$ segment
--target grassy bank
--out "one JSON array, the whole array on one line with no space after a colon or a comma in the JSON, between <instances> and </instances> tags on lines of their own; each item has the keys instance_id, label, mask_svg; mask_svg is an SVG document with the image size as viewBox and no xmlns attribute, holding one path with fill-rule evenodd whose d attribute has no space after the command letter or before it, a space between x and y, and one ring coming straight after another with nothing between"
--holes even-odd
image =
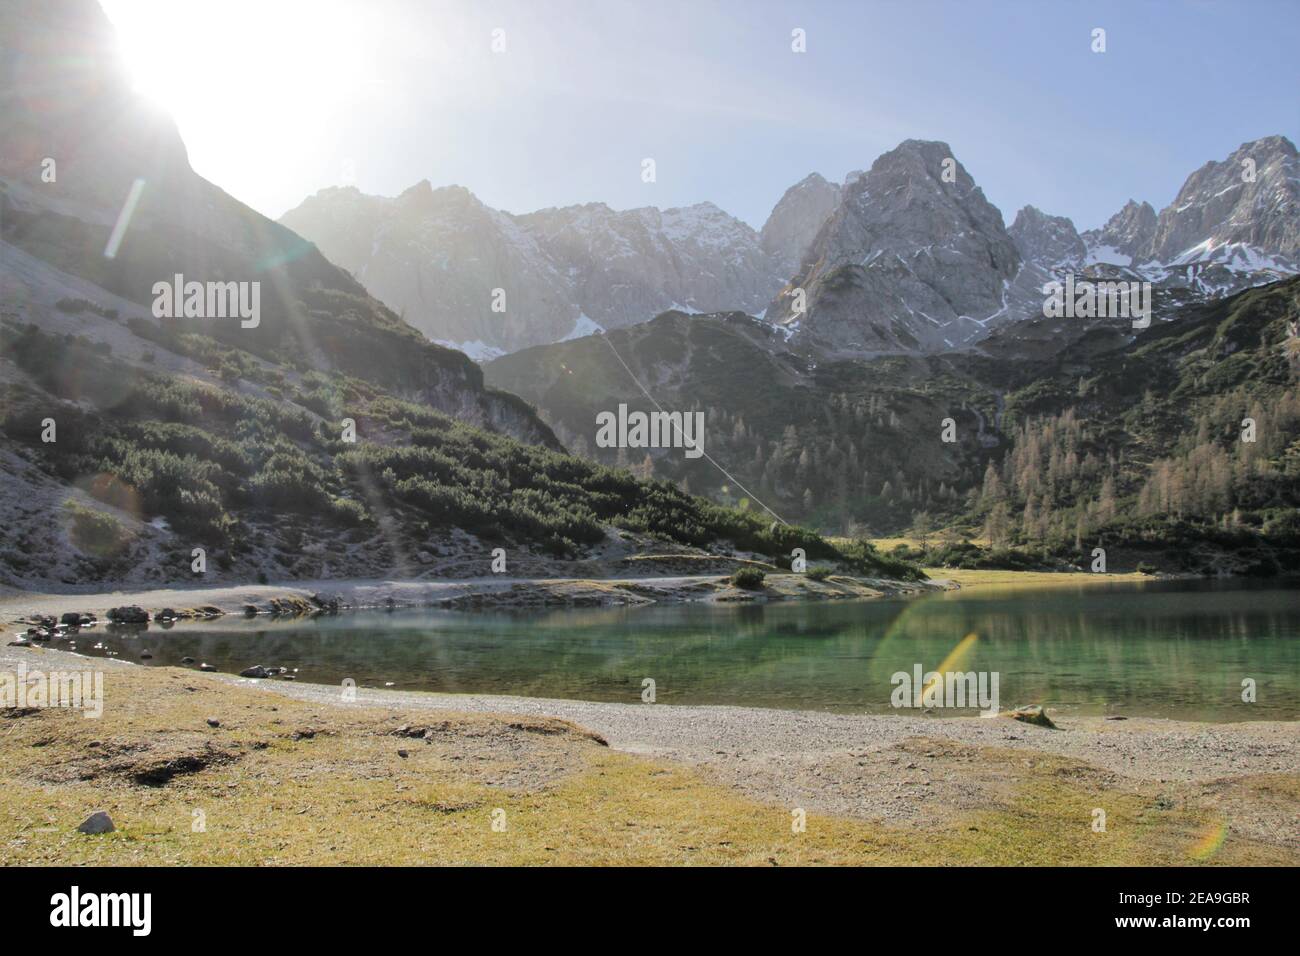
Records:
<instances>
[{"instance_id":1,"label":"grassy bank","mask_svg":"<svg viewBox=\"0 0 1300 956\"><path fill-rule=\"evenodd\" d=\"M926 568L925 573L934 581L949 581L963 589L996 587L1005 588L1044 588L1128 582L1151 581L1151 577L1137 572L1106 574L1079 572L1022 571L988 569Z\"/></svg>"},{"instance_id":2,"label":"grassy bank","mask_svg":"<svg viewBox=\"0 0 1300 956\"><path fill-rule=\"evenodd\" d=\"M791 832L791 808L757 802L693 769L613 751L594 735L562 721L333 705L290 698L198 672L115 666L106 674L106 709L99 721L66 710L0 711L0 843L10 864L118 864L1049 864L1104 865L1196 862L1276 864L1297 862L1294 852L1232 834L1217 848L1223 822L1214 809L1183 800L1171 803L1153 789L1084 768L1068 759L984 747L977 760L1006 766L1006 787L997 801L974 810L927 816L925 829L808 814L806 832ZM1234 781L1238 799L1296 800L1295 778L1275 775ZM97 808L108 811L119 830L101 837L78 834L75 826ZM49 667L68 667L70 659L44 652L31 657ZM1093 807L1106 807L1107 833L1091 830ZM505 830L491 826L497 810L504 811Z\"/></svg>"}]
</instances>

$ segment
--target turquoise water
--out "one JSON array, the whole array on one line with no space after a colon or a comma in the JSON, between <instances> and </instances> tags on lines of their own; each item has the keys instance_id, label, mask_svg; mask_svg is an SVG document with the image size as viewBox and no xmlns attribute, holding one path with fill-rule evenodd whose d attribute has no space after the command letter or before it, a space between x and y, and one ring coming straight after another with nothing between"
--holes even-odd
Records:
<instances>
[{"instance_id":1,"label":"turquoise water","mask_svg":"<svg viewBox=\"0 0 1300 956\"><path fill-rule=\"evenodd\" d=\"M846 712L889 712L894 672L937 669L968 633L976 635L961 659L945 669L998 672L1002 708L1037 702L1071 713L1223 720L1300 718L1300 590L1176 582L1124 583L1109 586L949 592L912 600L734 606L675 605L640 608L552 610L525 613L428 611L368 612L273 624L232 620L124 635L97 633L93 639L133 661L146 646L155 656L149 665L177 664L186 655L234 672L256 663L297 668L298 680L332 683L351 677L361 686L584 699L639 703L644 678L651 678L660 704L730 704ZM1256 681L1257 702L1241 702L1243 678ZM83 636L78 650L93 652Z\"/></svg>"}]
</instances>

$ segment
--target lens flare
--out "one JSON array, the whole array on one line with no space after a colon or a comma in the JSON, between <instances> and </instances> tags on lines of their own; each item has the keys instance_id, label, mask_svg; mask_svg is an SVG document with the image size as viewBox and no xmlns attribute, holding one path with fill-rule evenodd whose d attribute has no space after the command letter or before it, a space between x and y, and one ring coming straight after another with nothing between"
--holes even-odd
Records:
<instances>
[{"instance_id":1,"label":"lens flare","mask_svg":"<svg viewBox=\"0 0 1300 956\"><path fill-rule=\"evenodd\" d=\"M1188 852L1190 858L1197 861L1207 861L1217 854L1224 844L1227 834L1227 827L1225 821L1217 821L1206 826L1199 837L1193 844Z\"/></svg>"},{"instance_id":2,"label":"lens flare","mask_svg":"<svg viewBox=\"0 0 1300 956\"><path fill-rule=\"evenodd\" d=\"M925 701L925 693L937 684L943 681L943 675L948 672L961 670L963 665L978 641L978 635L972 631L962 639L939 665L935 670L936 678L925 684L922 690L921 701Z\"/></svg>"}]
</instances>

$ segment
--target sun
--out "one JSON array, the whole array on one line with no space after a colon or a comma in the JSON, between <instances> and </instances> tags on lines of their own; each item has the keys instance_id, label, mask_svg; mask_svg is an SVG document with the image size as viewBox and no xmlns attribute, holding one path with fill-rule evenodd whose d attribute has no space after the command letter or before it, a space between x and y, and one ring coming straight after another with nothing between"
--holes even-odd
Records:
<instances>
[{"instance_id":1,"label":"sun","mask_svg":"<svg viewBox=\"0 0 1300 956\"><path fill-rule=\"evenodd\" d=\"M283 211L286 196L301 196L304 190L343 183L342 170L356 167L349 150L341 150L335 132L340 115L369 115L378 92L374 62L392 48L391 38L378 34L375 18L365 18L366 4L339 0L102 0L103 8L116 29L122 59L137 92L174 118L193 169L242 201L273 217Z\"/></svg>"},{"instance_id":2,"label":"sun","mask_svg":"<svg viewBox=\"0 0 1300 956\"><path fill-rule=\"evenodd\" d=\"M211 123L256 115L278 106L295 108L310 98L337 98L355 84L363 33L357 5L333 0L102 0L103 9L116 29L123 58L136 90L169 111L183 129L198 122Z\"/></svg>"}]
</instances>

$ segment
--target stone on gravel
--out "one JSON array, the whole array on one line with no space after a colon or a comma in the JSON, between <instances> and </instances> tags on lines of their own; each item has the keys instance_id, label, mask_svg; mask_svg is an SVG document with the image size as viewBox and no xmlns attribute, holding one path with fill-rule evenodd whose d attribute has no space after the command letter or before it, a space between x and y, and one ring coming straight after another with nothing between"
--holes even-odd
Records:
<instances>
[{"instance_id":1,"label":"stone on gravel","mask_svg":"<svg viewBox=\"0 0 1300 956\"><path fill-rule=\"evenodd\" d=\"M1046 714L1041 705L1032 705L1018 708L1007 715L1014 719L1037 726L1056 729L1056 726Z\"/></svg>"},{"instance_id":2,"label":"stone on gravel","mask_svg":"<svg viewBox=\"0 0 1300 956\"><path fill-rule=\"evenodd\" d=\"M109 815L103 811L96 811L77 827L78 831L85 834L96 835L113 832L115 827Z\"/></svg>"}]
</instances>

